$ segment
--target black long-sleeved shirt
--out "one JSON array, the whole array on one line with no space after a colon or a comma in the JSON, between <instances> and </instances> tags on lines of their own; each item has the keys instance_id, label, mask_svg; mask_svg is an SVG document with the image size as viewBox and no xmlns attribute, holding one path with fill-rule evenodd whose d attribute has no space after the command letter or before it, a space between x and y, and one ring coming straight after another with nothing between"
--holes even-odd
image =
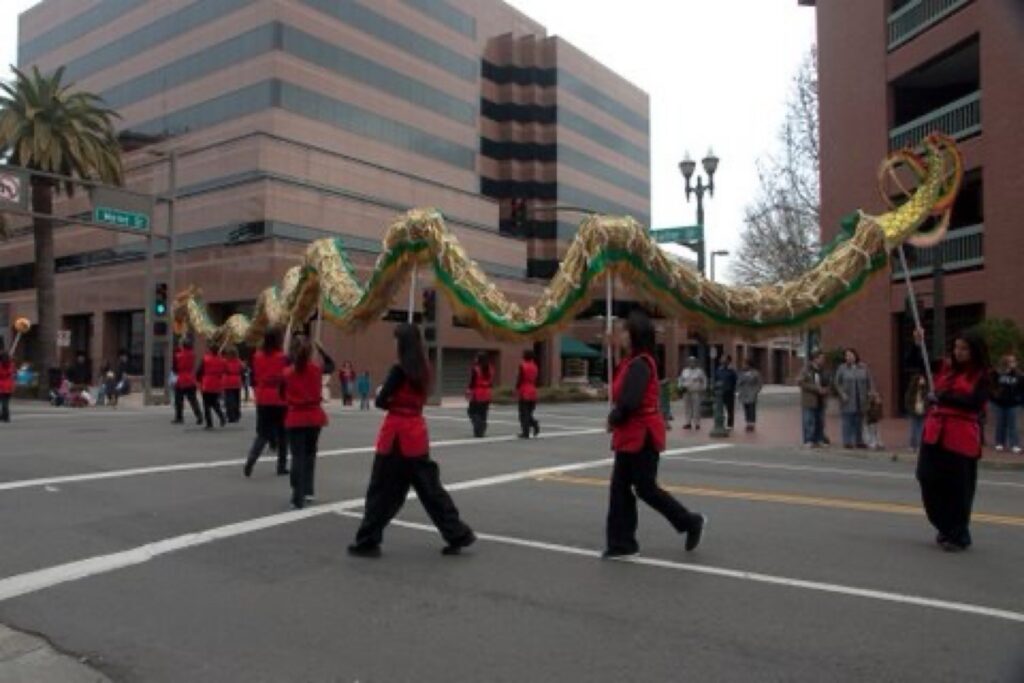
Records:
<instances>
[{"instance_id":1,"label":"black long-sleeved shirt","mask_svg":"<svg viewBox=\"0 0 1024 683\"><path fill-rule=\"evenodd\" d=\"M640 358L633 358L627 368L621 392L615 400L615 404L608 417L608 423L614 426L622 423L632 414L639 409L650 378L650 368L647 362Z\"/></svg>"}]
</instances>

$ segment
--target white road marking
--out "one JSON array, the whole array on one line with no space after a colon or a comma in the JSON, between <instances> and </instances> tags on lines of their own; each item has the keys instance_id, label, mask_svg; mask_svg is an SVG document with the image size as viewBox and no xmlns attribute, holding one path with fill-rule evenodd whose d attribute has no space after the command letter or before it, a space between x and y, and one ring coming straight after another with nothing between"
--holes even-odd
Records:
<instances>
[{"instance_id":1,"label":"white road marking","mask_svg":"<svg viewBox=\"0 0 1024 683\"><path fill-rule=\"evenodd\" d=\"M928 608L994 618L1013 622L1024 623L1024 613L973 604L839 584L793 578L747 571L638 556L616 560L616 562L694 573L784 587ZM478 539L508 545L590 558L600 558L601 553L597 550L507 536L475 532ZM392 519L391 525L437 534L436 528L430 525ZM359 513L339 509L336 514L349 517L362 517Z\"/></svg>"},{"instance_id":2,"label":"white road marking","mask_svg":"<svg viewBox=\"0 0 1024 683\"><path fill-rule=\"evenodd\" d=\"M666 459L705 464L752 468L757 469L833 474L871 478L888 479L904 481L915 481L915 477L911 474L906 474L847 468L810 466L774 463L766 463L737 460L726 460L711 458L699 458L684 456L674 458L671 451L666 451L663 455ZM1018 488L1024 488L1024 483L1020 483L987 479L979 479L977 484Z\"/></svg>"},{"instance_id":3,"label":"white road marking","mask_svg":"<svg viewBox=\"0 0 1024 683\"><path fill-rule=\"evenodd\" d=\"M467 417L462 417L432 414L428 416L428 420L442 420L464 422L468 427L470 423ZM552 428L567 430L575 430L579 428L579 425L564 425L545 422L542 425L543 429ZM520 427L518 420L514 421L508 420L494 419L488 416L488 424L492 424L511 425L516 427Z\"/></svg>"},{"instance_id":4,"label":"white road marking","mask_svg":"<svg viewBox=\"0 0 1024 683\"><path fill-rule=\"evenodd\" d=\"M133 468L5 482L0 482L0 492L42 486L120 478L174 472L180 472L238 466L244 463L244 458L197 463L184 463L168 465ZM456 439L431 442L431 449L447 447L517 441L518 437L513 434L493 437ZM376 449L372 446L318 451L318 457L358 454L372 454ZM551 439L598 434L605 430L590 429L583 430L541 433L536 439Z\"/></svg>"},{"instance_id":5,"label":"white road marking","mask_svg":"<svg viewBox=\"0 0 1024 683\"><path fill-rule=\"evenodd\" d=\"M157 557L189 548L205 545L216 541L239 536L326 514L343 512L363 506L364 498L358 498L263 517L178 536L119 552L66 563L5 578L0 581L0 602L62 584L144 563ZM511 473L458 482L447 486L450 491L466 490L531 479L550 474L606 466L612 462L611 457L597 460L523 470ZM716 445L695 446L693 452L722 449L729 445Z\"/></svg>"}]
</instances>

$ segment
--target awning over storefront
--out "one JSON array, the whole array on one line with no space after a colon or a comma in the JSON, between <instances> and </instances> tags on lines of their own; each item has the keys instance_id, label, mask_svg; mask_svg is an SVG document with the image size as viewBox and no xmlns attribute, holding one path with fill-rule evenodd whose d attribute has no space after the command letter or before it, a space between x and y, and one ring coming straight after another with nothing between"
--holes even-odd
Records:
<instances>
[{"instance_id":1,"label":"awning over storefront","mask_svg":"<svg viewBox=\"0 0 1024 683\"><path fill-rule=\"evenodd\" d=\"M588 345L571 336L563 334L560 338L560 355L564 358L573 358L596 359L601 358L601 353Z\"/></svg>"}]
</instances>

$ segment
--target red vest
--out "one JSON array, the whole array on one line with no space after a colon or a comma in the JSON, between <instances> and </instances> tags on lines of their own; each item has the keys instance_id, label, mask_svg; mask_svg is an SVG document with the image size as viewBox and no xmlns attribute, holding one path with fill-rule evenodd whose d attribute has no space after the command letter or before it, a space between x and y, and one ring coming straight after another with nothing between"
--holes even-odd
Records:
<instances>
[{"instance_id":1,"label":"red vest","mask_svg":"<svg viewBox=\"0 0 1024 683\"><path fill-rule=\"evenodd\" d=\"M628 416L626 420L613 428L612 437L612 450L616 452L633 453L641 451L649 433L654 448L659 453L665 449L666 441L666 429L659 405L659 386L656 362L651 355L646 353L631 357L617 367L613 382L612 391L613 400L617 400L623 388L628 366L633 362L646 362L650 368L649 378L639 408Z\"/></svg>"},{"instance_id":2,"label":"red vest","mask_svg":"<svg viewBox=\"0 0 1024 683\"><path fill-rule=\"evenodd\" d=\"M268 406L280 406L285 404L281 391L284 381L284 375L287 364L286 356L279 350L272 351L268 354L261 350L257 350L253 356L252 363L255 380L254 394L257 405Z\"/></svg>"},{"instance_id":3,"label":"red vest","mask_svg":"<svg viewBox=\"0 0 1024 683\"><path fill-rule=\"evenodd\" d=\"M224 370L223 389L228 390L241 389L242 381L242 363L240 359L236 358L224 359Z\"/></svg>"},{"instance_id":4,"label":"red vest","mask_svg":"<svg viewBox=\"0 0 1024 683\"><path fill-rule=\"evenodd\" d=\"M393 451L396 440L402 456L410 458L425 457L429 451L429 440L426 422L422 414L423 407L426 401L426 392L414 390L408 381L404 381L391 397L389 408L378 435L376 446L377 455L387 456Z\"/></svg>"},{"instance_id":5,"label":"red vest","mask_svg":"<svg viewBox=\"0 0 1024 683\"><path fill-rule=\"evenodd\" d=\"M476 364L472 368L470 395L471 400L477 402L490 402L492 397L491 389L492 385L493 368L489 368L491 374L487 378Z\"/></svg>"},{"instance_id":6,"label":"red vest","mask_svg":"<svg viewBox=\"0 0 1024 683\"><path fill-rule=\"evenodd\" d=\"M322 427L327 424L327 417L322 407L322 369L316 364L310 361L302 371L297 370L293 365L284 371L284 387L286 407L285 428Z\"/></svg>"},{"instance_id":7,"label":"red vest","mask_svg":"<svg viewBox=\"0 0 1024 683\"><path fill-rule=\"evenodd\" d=\"M924 444L938 445L945 450L970 458L981 458L981 430L979 420L980 412L941 405L934 405L927 411L922 437ZM935 379L935 393L946 391L969 395L973 394L978 383L982 378L982 373L978 372L966 373L954 371L947 360Z\"/></svg>"},{"instance_id":8,"label":"red vest","mask_svg":"<svg viewBox=\"0 0 1024 683\"><path fill-rule=\"evenodd\" d=\"M176 384L176 388L181 389L189 389L196 387L196 382L194 374L195 368L195 353L192 349L181 348L174 354L174 370L177 377Z\"/></svg>"},{"instance_id":9,"label":"red vest","mask_svg":"<svg viewBox=\"0 0 1024 683\"><path fill-rule=\"evenodd\" d=\"M539 373L537 365L532 361L523 360L519 367L519 380L518 391L519 399L525 401L537 401L537 388L536 384Z\"/></svg>"},{"instance_id":10,"label":"red vest","mask_svg":"<svg viewBox=\"0 0 1024 683\"><path fill-rule=\"evenodd\" d=\"M204 393L220 393L223 389L223 384L225 365L225 360L218 355L209 352L205 354L203 362L203 376L201 382L201 391Z\"/></svg>"},{"instance_id":11,"label":"red vest","mask_svg":"<svg viewBox=\"0 0 1024 683\"><path fill-rule=\"evenodd\" d=\"M0 394L7 395L13 394L14 388L14 364L12 360L5 362L0 362Z\"/></svg>"}]
</instances>

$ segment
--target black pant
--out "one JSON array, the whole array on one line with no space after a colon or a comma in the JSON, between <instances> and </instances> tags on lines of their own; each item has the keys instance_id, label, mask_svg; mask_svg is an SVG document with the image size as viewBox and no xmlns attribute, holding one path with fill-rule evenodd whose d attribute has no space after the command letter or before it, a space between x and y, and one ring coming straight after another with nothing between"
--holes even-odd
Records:
<instances>
[{"instance_id":1,"label":"black pant","mask_svg":"<svg viewBox=\"0 0 1024 683\"><path fill-rule=\"evenodd\" d=\"M965 457L945 450L936 445L922 444L917 465L916 475L920 485L923 503L928 518L935 529L949 541L967 547L971 542L969 526L977 479L977 459Z\"/></svg>"},{"instance_id":2,"label":"black pant","mask_svg":"<svg viewBox=\"0 0 1024 683\"><path fill-rule=\"evenodd\" d=\"M9 406L11 395L9 394L0 394L0 421L6 422L10 422L10 417Z\"/></svg>"},{"instance_id":3,"label":"black pant","mask_svg":"<svg viewBox=\"0 0 1024 683\"><path fill-rule=\"evenodd\" d=\"M241 389L226 389L224 393L225 409L228 422L235 423L240 420L240 407Z\"/></svg>"},{"instance_id":4,"label":"black pant","mask_svg":"<svg viewBox=\"0 0 1024 683\"><path fill-rule=\"evenodd\" d=\"M174 401L175 421L183 421L183 415L184 401L187 399L198 423L202 424L202 414L200 410L196 394L196 387L190 387L181 389L175 388L174 393Z\"/></svg>"},{"instance_id":5,"label":"black pant","mask_svg":"<svg viewBox=\"0 0 1024 683\"><path fill-rule=\"evenodd\" d=\"M490 402L486 402L470 401L467 411L473 427L473 433L475 437L484 437L487 427L487 419Z\"/></svg>"},{"instance_id":6,"label":"black pant","mask_svg":"<svg viewBox=\"0 0 1024 683\"><path fill-rule=\"evenodd\" d=\"M639 547L635 535L638 523L637 504L638 497L665 517L678 533L689 532L695 516L657 484L657 473L660 456L648 440L641 451L634 453L616 452L610 487L610 495L606 531L607 550L614 552L631 553L637 552Z\"/></svg>"},{"instance_id":7,"label":"black pant","mask_svg":"<svg viewBox=\"0 0 1024 683\"><path fill-rule=\"evenodd\" d=\"M287 468L288 449L284 426L285 406L281 405L258 405L256 412L257 421L256 426L257 435L250 449L246 465L247 469L251 469L262 454L268 443L277 448L277 471L282 474Z\"/></svg>"},{"instance_id":8,"label":"black pant","mask_svg":"<svg viewBox=\"0 0 1024 683\"><path fill-rule=\"evenodd\" d=\"M726 415L726 426L731 429L734 425L735 409L735 391L723 391L722 395L722 399Z\"/></svg>"},{"instance_id":9,"label":"black pant","mask_svg":"<svg viewBox=\"0 0 1024 683\"><path fill-rule=\"evenodd\" d=\"M539 423L534 417L534 412L536 405L536 401L519 400L518 404L519 416L519 420L521 427L521 434L525 436L529 435L531 429L539 432Z\"/></svg>"},{"instance_id":10,"label":"black pant","mask_svg":"<svg viewBox=\"0 0 1024 683\"><path fill-rule=\"evenodd\" d=\"M321 427L300 427L287 429L287 433L292 455L292 464L290 476L292 491L292 504L299 508L303 507L305 496L314 496L314 486L317 446Z\"/></svg>"},{"instance_id":11,"label":"black pant","mask_svg":"<svg viewBox=\"0 0 1024 683\"><path fill-rule=\"evenodd\" d=\"M756 402L751 403L743 403L745 418L745 420L748 425L752 425L756 423Z\"/></svg>"},{"instance_id":12,"label":"black pant","mask_svg":"<svg viewBox=\"0 0 1024 683\"><path fill-rule=\"evenodd\" d=\"M211 411L217 415L222 426L226 420L220 404L220 397L219 393L202 392L202 399L207 429L213 427Z\"/></svg>"},{"instance_id":13,"label":"black pant","mask_svg":"<svg viewBox=\"0 0 1024 683\"><path fill-rule=\"evenodd\" d=\"M453 501L441 482L437 464L427 456L414 458L403 458L396 447L391 454L385 455L378 454L375 458L367 491L364 517L356 536L356 545L371 547L380 545L384 529L400 510L405 502L410 486L414 489L422 505L448 545L456 545L473 532L461 519Z\"/></svg>"}]
</instances>

